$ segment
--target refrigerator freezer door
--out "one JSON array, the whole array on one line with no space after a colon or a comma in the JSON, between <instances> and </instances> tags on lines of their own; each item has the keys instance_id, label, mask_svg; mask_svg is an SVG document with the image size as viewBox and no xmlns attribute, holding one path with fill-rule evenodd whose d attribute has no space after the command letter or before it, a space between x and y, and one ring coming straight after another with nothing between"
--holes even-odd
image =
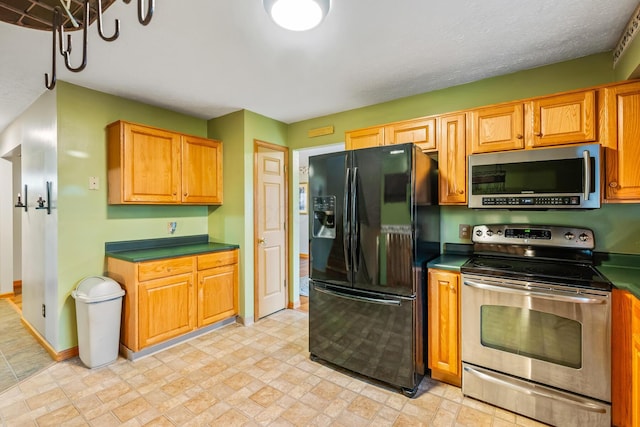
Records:
<instances>
[{"instance_id":1,"label":"refrigerator freezer door","mask_svg":"<svg viewBox=\"0 0 640 427\"><path fill-rule=\"evenodd\" d=\"M316 357L353 371L399 387L408 395L414 394L422 376L416 372L415 356L416 332L414 321L416 298L396 297L322 285L312 281L310 288L309 329L310 327L309 348L312 358Z\"/></svg>"}]
</instances>

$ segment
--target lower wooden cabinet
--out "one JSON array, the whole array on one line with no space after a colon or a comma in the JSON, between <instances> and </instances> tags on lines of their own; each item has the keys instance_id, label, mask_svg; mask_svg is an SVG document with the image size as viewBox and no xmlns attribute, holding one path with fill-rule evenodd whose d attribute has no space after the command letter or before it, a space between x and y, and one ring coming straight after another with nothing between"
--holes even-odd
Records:
<instances>
[{"instance_id":1,"label":"lower wooden cabinet","mask_svg":"<svg viewBox=\"0 0 640 427\"><path fill-rule=\"evenodd\" d=\"M612 294L612 358L611 362L612 372L612 424L617 427L640 426L640 300L628 292L615 289Z\"/></svg>"},{"instance_id":2,"label":"lower wooden cabinet","mask_svg":"<svg viewBox=\"0 0 640 427\"><path fill-rule=\"evenodd\" d=\"M429 269L428 274L428 362L432 378L460 387L462 377L460 331L460 274L453 271Z\"/></svg>"},{"instance_id":3,"label":"lower wooden cabinet","mask_svg":"<svg viewBox=\"0 0 640 427\"><path fill-rule=\"evenodd\" d=\"M194 315L193 273L188 273L142 282L138 286L139 297L138 312L139 334L139 347L142 348L162 342L193 330L195 326Z\"/></svg>"},{"instance_id":4,"label":"lower wooden cabinet","mask_svg":"<svg viewBox=\"0 0 640 427\"><path fill-rule=\"evenodd\" d=\"M198 308L197 323L198 327L205 326L234 315L238 313L238 250L228 252L216 253L198 257Z\"/></svg>"},{"instance_id":5,"label":"lower wooden cabinet","mask_svg":"<svg viewBox=\"0 0 640 427\"><path fill-rule=\"evenodd\" d=\"M236 315L238 311L238 249L234 250L142 262L130 262L111 257L107 257L107 275L120 283L126 291L122 315L121 336L122 344L134 352L179 336L199 328Z\"/></svg>"}]
</instances>

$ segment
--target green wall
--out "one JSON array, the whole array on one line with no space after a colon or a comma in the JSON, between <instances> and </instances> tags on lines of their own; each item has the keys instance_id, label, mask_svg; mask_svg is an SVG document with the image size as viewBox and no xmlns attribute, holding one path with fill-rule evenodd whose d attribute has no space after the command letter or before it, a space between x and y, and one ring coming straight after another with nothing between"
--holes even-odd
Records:
<instances>
[{"instance_id":1,"label":"green wall","mask_svg":"<svg viewBox=\"0 0 640 427\"><path fill-rule=\"evenodd\" d=\"M208 233L207 207L197 206L108 206L107 199L106 125L120 119L199 136L207 136L207 121L152 106L91 90L59 81L57 85L58 132L58 195L57 199L58 219L58 294L60 317L60 337L58 349L66 349L77 345L74 301L69 294L80 280L87 276L105 274L104 245L105 241L115 241L170 237L167 231L167 221L178 221L177 232L172 236L181 236ZM99 179L99 190L88 190L88 178L96 175Z\"/></svg>"},{"instance_id":2,"label":"green wall","mask_svg":"<svg viewBox=\"0 0 640 427\"><path fill-rule=\"evenodd\" d=\"M253 174L254 156L254 141L258 140L286 147L287 129L286 124L246 110L242 110L208 121L208 137L223 140L224 204L217 208L210 208L208 222L210 236L212 240L240 244L240 275L239 314L245 325L254 322L254 234L253 218L254 178ZM289 293L291 299L292 291L290 286Z\"/></svg>"}]
</instances>

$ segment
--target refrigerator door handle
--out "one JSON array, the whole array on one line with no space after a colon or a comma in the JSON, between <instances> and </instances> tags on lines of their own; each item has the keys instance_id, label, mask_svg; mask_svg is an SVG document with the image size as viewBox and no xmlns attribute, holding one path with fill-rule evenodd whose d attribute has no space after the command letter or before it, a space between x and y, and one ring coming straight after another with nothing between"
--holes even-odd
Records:
<instances>
[{"instance_id":1,"label":"refrigerator door handle","mask_svg":"<svg viewBox=\"0 0 640 427\"><path fill-rule=\"evenodd\" d=\"M344 293L320 287L315 287L315 291L342 298L363 302L383 305L400 306L402 301L398 299L385 299L375 298L349 294Z\"/></svg>"},{"instance_id":2,"label":"refrigerator door handle","mask_svg":"<svg viewBox=\"0 0 640 427\"><path fill-rule=\"evenodd\" d=\"M345 263L346 271L349 272L351 271L350 260L350 222L349 211L350 213L349 204L350 200L349 195L349 188L350 180L351 168L347 168L345 176L344 186L343 215L343 248Z\"/></svg>"},{"instance_id":3,"label":"refrigerator door handle","mask_svg":"<svg viewBox=\"0 0 640 427\"><path fill-rule=\"evenodd\" d=\"M353 256L353 269L356 274L359 270L360 249L359 240L359 222L357 206L358 199L357 198L357 182L358 168L354 166L351 188L351 209L352 231L351 240L352 238L352 244L351 244Z\"/></svg>"}]
</instances>

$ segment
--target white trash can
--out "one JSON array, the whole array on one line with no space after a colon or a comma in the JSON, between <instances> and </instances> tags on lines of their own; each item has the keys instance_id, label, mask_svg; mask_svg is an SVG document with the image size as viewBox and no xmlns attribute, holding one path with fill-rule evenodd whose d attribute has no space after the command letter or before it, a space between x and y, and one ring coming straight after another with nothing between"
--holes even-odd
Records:
<instances>
[{"instance_id":1,"label":"white trash can","mask_svg":"<svg viewBox=\"0 0 640 427\"><path fill-rule=\"evenodd\" d=\"M122 302L125 292L118 283L108 277L98 276L92 276L81 280L71 295L75 299L76 309L79 355L82 362L89 368L94 368L104 366L116 360L118 356Z\"/></svg>"}]
</instances>

